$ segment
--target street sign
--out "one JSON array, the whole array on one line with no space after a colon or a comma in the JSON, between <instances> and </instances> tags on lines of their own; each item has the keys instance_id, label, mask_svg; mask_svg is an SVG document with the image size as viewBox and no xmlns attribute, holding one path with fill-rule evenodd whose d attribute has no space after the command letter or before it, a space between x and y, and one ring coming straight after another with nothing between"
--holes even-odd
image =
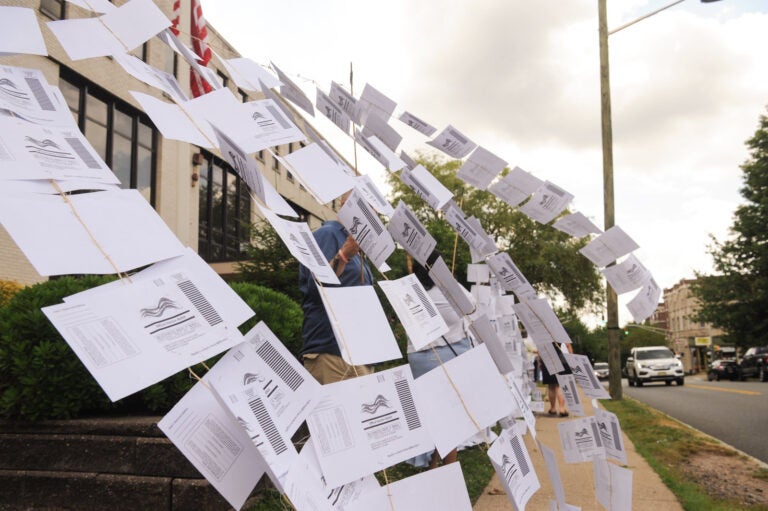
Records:
<instances>
[{"instance_id":1,"label":"street sign","mask_svg":"<svg viewBox=\"0 0 768 511\"><path fill-rule=\"evenodd\" d=\"M695 346L710 346L711 344L711 337L707 336L708 337L696 337L694 338L694 342Z\"/></svg>"}]
</instances>

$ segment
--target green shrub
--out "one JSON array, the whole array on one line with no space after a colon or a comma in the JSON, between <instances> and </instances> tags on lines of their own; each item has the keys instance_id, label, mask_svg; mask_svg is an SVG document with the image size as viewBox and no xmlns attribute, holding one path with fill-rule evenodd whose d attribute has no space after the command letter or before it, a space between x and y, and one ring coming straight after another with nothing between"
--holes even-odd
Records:
<instances>
[{"instance_id":1,"label":"green shrub","mask_svg":"<svg viewBox=\"0 0 768 511\"><path fill-rule=\"evenodd\" d=\"M264 321L272 331L294 355L298 356L302 343L301 336L303 317L303 313L300 306L285 294L255 284L240 282L234 282L229 285L255 312L255 316L241 326L240 330L244 334L260 321Z\"/></svg>"},{"instance_id":2,"label":"green shrub","mask_svg":"<svg viewBox=\"0 0 768 511\"><path fill-rule=\"evenodd\" d=\"M94 415L136 413L165 413L195 384L188 371L182 371L140 392L117 402L112 403L74 353L41 311L42 307L61 303L64 297L108 282L111 278L88 276L83 278L64 277L25 288L16 293L0 311L0 417L20 420L63 419ZM260 320L264 320L278 337L295 353L299 350L302 315L300 307L284 295L253 284L232 284L233 288L257 314L240 328L244 333ZM201 364L192 368L199 376L205 372ZM213 359L206 364L211 367Z\"/></svg>"}]
</instances>

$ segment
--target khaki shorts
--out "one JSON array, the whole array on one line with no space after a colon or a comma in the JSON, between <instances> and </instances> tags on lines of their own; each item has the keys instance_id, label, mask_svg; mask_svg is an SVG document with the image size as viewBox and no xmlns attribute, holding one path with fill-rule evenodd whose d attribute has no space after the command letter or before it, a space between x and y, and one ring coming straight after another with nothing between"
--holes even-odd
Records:
<instances>
[{"instance_id":1,"label":"khaki shorts","mask_svg":"<svg viewBox=\"0 0 768 511\"><path fill-rule=\"evenodd\" d=\"M312 376L321 384L327 384L373 373L372 367L363 365L353 366L348 364L339 356L328 354L305 354L303 357L303 365Z\"/></svg>"}]
</instances>

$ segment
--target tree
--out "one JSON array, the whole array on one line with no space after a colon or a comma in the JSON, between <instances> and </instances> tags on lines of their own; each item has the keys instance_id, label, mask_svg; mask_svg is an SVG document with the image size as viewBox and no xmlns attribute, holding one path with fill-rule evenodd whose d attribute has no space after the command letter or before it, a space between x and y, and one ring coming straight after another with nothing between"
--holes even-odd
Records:
<instances>
[{"instance_id":1,"label":"tree","mask_svg":"<svg viewBox=\"0 0 768 511\"><path fill-rule=\"evenodd\" d=\"M572 313L594 311L601 305L603 296L600 276L595 266L577 251L587 243L586 239L578 240L547 225L539 224L484 190L480 190L466 184L455 176L461 161L444 161L435 156L427 157L421 155L417 160L445 186L454 193L454 200L467 216L476 216L486 231L496 242L500 250L507 251L526 277L539 292L552 298L558 304L565 301L565 309ZM401 199L412 209L434 238L447 264L455 269L456 279L466 283L466 268L471 259L469 248L461 239L457 241L455 232L444 219L441 212L436 211L428 205L394 175L390 174L388 180L392 188L390 198L395 206Z\"/></svg>"},{"instance_id":2,"label":"tree","mask_svg":"<svg viewBox=\"0 0 768 511\"><path fill-rule=\"evenodd\" d=\"M737 207L727 241L720 241L711 236L712 243L707 250L713 259L715 275L697 274L697 279L691 286L692 292L700 303L695 319L721 328L727 332L726 341L743 347L768 344L768 241L768 140L768 117L761 115L758 128L753 137L745 142L751 153L748 159L741 167L743 175L743 185L739 192L746 202Z\"/></svg>"},{"instance_id":3,"label":"tree","mask_svg":"<svg viewBox=\"0 0 768 511\"><path fill-rule=\"evenodd\" d=\"M298 287L298 263L270 224L266 221L251 225L251 243L246 247L244 259L238 263L238 281L254 283L285 294L297 302L301 302L301 294Z\"/></svg>"}]
</instances>

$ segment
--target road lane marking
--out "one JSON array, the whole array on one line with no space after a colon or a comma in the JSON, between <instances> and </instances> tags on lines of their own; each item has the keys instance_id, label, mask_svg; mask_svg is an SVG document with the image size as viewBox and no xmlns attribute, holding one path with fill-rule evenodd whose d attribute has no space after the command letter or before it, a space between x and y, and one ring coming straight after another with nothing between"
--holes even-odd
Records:
<instances>
[{"instance_id":1,"label":"road lane marking","mask_svg":"<svg viewBox=\"0 0 768 511\"><path fill-rule=\"evenodd\" d=\"M697 385L693 385L689 384L688 387L701 389L735 393L739 394L756 396L763 395L760 392L743 390L736 389L722 388L710 386Z\"/></svg>"}]
</instances>

